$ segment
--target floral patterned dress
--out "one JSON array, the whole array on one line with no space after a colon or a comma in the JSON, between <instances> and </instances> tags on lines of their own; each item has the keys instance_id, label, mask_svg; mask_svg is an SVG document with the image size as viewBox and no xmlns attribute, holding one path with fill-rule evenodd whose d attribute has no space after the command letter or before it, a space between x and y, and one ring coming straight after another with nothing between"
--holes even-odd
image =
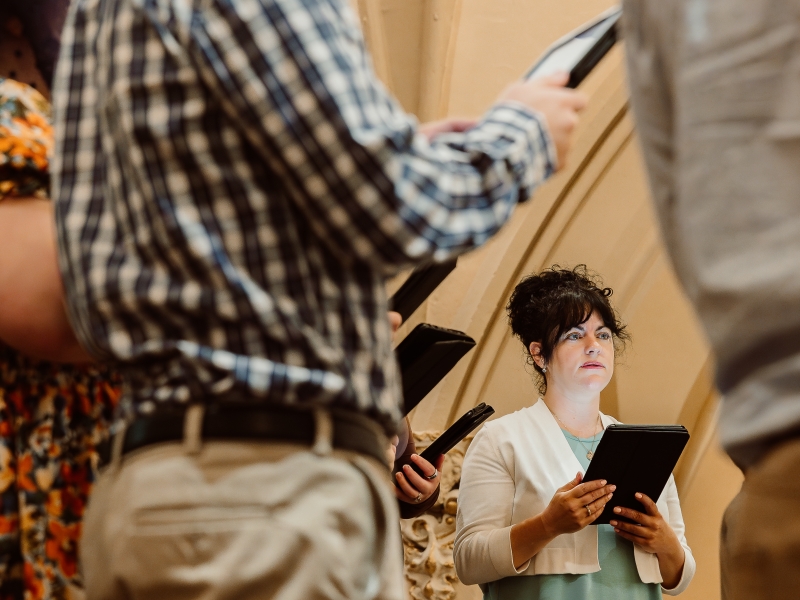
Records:
<instances>
[{"instance_id":1,"label":"floral patterned dress","mask_svg":"<svg viewBox=\"0 0 800 600\"><path fill-rule=\"evenodd\" d=\"M108 439L108 429L120 394L118 380L110 373L100 367L72 367L27 359L0 342L0 600L68 599L81 584L77 562L83 512L97 472L98 462L97 447ZM49 122L49 107L45 99L31 87L0 77L0 202L11 196L46 196L48 157L52 147L52 134Z\"/></svg>"},{"instance_id":2,"label":"floral patterned dress","mask_svg":"<svg viewBox=\"0 0 800 600\"><path fill-rule=\"evenodd\" d=\"M49 163L48 156L52 153L53 134L50 122L50 108L46 99L34 89L24 84L8 79L0 78L0 199L11 196L36 196L45 197L49 181L48 167Z\"/></svg>"}]
</instances>

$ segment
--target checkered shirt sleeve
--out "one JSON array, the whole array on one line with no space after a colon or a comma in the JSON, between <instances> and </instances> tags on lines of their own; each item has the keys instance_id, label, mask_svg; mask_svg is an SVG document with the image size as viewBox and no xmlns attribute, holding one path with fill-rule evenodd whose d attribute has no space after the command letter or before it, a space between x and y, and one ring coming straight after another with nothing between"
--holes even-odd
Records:
<instances>
[{"instance_id":1,"label":"checkered shirt sleeve","mask_svg":"<svg viewBox=\"0 0 800 600\"><path fill-rule=\"evenodd\" d=\"M374 75L355 14L343 0L74 0L68 17L54 90L56 148L53 172L61 261L71 317L81 341L100 359L113 361L123 370L134 405L234 396L291 404L339 404L392 423L398 416L398 380L386 315L385 277L424 260L441 260L481 245L507 221L512 212L554 168L554 148L539 116L516 104L496 104L471 131L428 140Z\"/></svg>"}]
</instances>

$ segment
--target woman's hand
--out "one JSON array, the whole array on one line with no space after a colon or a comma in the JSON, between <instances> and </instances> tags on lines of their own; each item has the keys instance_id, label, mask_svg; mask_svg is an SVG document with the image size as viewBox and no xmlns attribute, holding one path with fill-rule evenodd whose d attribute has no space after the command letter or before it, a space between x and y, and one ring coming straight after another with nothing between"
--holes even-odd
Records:
<instances>
[{"instance_id":1,"label":"woman's hand","mask_svg":"<svg viewBox=\"0 0 800 600\"><path fill-rule=\"evenodd\" d=\"M644 494L637 493L636 497L644 506L646 513L622 507L617 507L613 510L615 514L632 520L639 524L634 524L622 521L613 520L609 522L620 536L638 545L648 553L658 554L670 551L680 546L678 539L671 527L663 518L654 502Z\"/></svg>"},{"instance_id":2,"label":"woman's hand","mask_svg":"<svg viewBox=\"0 0 800 600\"><path fill-rule=\"evenodd\" d=\"M578 473L574 479L557 490L550 502L543 512L513 526L510 532L512 558L515 568L520 568L558 535L579 531L596 520L612 496L616 486L610 485L604 480L582 483L582 474Z\"/></svg>"},{"instance_id":3,"label":"woman's hand","mask_svg":"<svg viewBox=\"0 0 800 600\"><path fill-rule=\"evenodd\" d=\"M685 554L678 538L671 526L666 522L653 501L646 495L637 492L636 497L643 505L646 512L638 511L622 507L615 507L614 513L632 520L637 524L614 520L609 521L617 534L641 547L646 552L657 555L664 587L668 589L673 588L680 582L685 558Z\"/></svg>"},{"instance_id":4,"label":"woman's hand","mask_svg":"<svg viewBox=\"0 0 800 600\"><path fill-rule=\"evenodd\" d=\"M410 458L422 471L425 477L419 475L410 465L406 464L395 475L398 484L395 488L395 494L401 501L413 504L418 504L428 499L439 486L441 469L444 459L443 455L438 458L435 465L431 463L417 454L412 454Z\"/></svg>"},{"instance_id":5,"label":"woman's hand","mask_svg":"<svg viewBox=\"0 0 800 600\"><path fill-rule=\"evenodd\" d=\"M573 133L578 121L578 113L585 108L588 98L584 93L563 87L568 83L569 76L566 72L540 77L530 80L519 80L508 86L498 99L499 102L511 101L521 103L544 117L558 157L556 170L561 169L565 164L567 154L572 144Z\"/></svg>"},{"instance_id":6,"label":"woman's hand","mask_svg":"<svg viewBox=\"0 0 800 600\"><path fill-rule=\"evenodd\" d=\"M607 484L606 480L599 480L582 483L582 474L578 473L574 479L558 489L548 505L541 515L542 523L546 533L552 537L566 533L574 533L593 523L597 519L612 496L616 486Z\"/></svg>"}]
</instances>

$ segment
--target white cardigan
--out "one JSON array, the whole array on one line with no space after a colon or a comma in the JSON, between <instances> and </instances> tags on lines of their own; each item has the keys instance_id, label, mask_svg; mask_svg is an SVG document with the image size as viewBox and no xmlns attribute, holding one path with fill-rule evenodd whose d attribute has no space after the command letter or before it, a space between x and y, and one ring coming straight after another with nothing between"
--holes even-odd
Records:
<instances>
[{"instance_id":1,"label":"white cardigan","mask_svg":"<svg viewBox=\"0 0 800 600\"><path fill-rule=\"evenodd\" d=\"M597 527L589 526L575 533L559 535L519 569L513 566L510 538L510 527L543 511L559 488L574 478L577 472L583 470L556 421L544 402L540 399L536 404L487 423L479 432L470 446L464 461L458 501L457 527L454 548L454 561L459 578L466 584L481 584L516 575L556 574L581 574L599 571ZM676 533L685 552L685 562L681 579L676 588L663 590L666 594L677 595L686 589L695 572L696 564L684 535L685 528L673 476L657 502L658 510ZM634 545L635 562L642 581L648 583L662 583L657 557ZM610 416L600 415L604 427L617 421Z\"/></svg>"}]
</instances>

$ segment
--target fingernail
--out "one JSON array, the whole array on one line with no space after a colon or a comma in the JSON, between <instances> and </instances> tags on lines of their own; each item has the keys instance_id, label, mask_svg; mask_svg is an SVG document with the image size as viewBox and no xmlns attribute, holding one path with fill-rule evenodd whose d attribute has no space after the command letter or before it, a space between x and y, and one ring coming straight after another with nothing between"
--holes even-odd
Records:
<instances>
[{"instance_id":1,"label":"fingernail","mask_svg":"<svg viewBox=\"0 0 800 600\"><path fill-rule=\"evenodd\" d=\"M601 480L601 484L602 486L606 485L607 481L605 480Z\"/></svg>"},{"instance_id":2,"label":"fingernail","mask_svg":"<svg viewBox=\"0 0 800 600\"><path fill-rule=\"evenodd\" d=\"M616 527L618 523L614 520L612 520L609 522L611 526Z\"/></svg>"},{"instance_id":3,"label":"fingernail","mask_svg":"<svg viewBox=\"0 0 800 600\"><path fill-rule=\"evenodd\" d=\"M609 500L613 497L613 493L609 493L607 497Z\"/></svg>"},{"instance_id":4,"label":"fingernail","mask_svg":"<svg viewBox=\"0 0 800 600\"><path fill-rule=\"evenodd\" d=\"M412 458L418 457L420 455L416 454L412 454L411 457Z\"/></svg>"},{"instance_id":5,"label":"fingernail","mask_svg":"<svg viewBox=\"0 0 800 600\"><path fill-rule=\"evenodd\" d=\"M616 527L614 531L617 533L618 533L621 531L618 529Z\"/></svg>"},{"instance_id":6,"label":"fingernail","mask_svg":"<svg viewBox=\"0 0 800 600\"><path fill-rule=\"evenodd\" d=\"M635 496L637 499L641 499L643 497L641 493L636 493Z\"/></svg>"},{"instance_id":7,"label":"fingernail","mask_svg":"<svg viewBox=\"0 0 800 600\"><path fill-rule=\"evenodd\" d=\"M621 513L621 508L619 507L615 507L614 510L615 513Z\"/></svg>"},{"instance_id":8,"label":"fingernail","mask_svg":"<svg viewBox=\"0 0 800 600\"><path fill-rule=\"evenodd\" d=\"M610 488L612 492L616 490L616 486L614 485L610 486Z\"/></svg>"}]
</instances>

